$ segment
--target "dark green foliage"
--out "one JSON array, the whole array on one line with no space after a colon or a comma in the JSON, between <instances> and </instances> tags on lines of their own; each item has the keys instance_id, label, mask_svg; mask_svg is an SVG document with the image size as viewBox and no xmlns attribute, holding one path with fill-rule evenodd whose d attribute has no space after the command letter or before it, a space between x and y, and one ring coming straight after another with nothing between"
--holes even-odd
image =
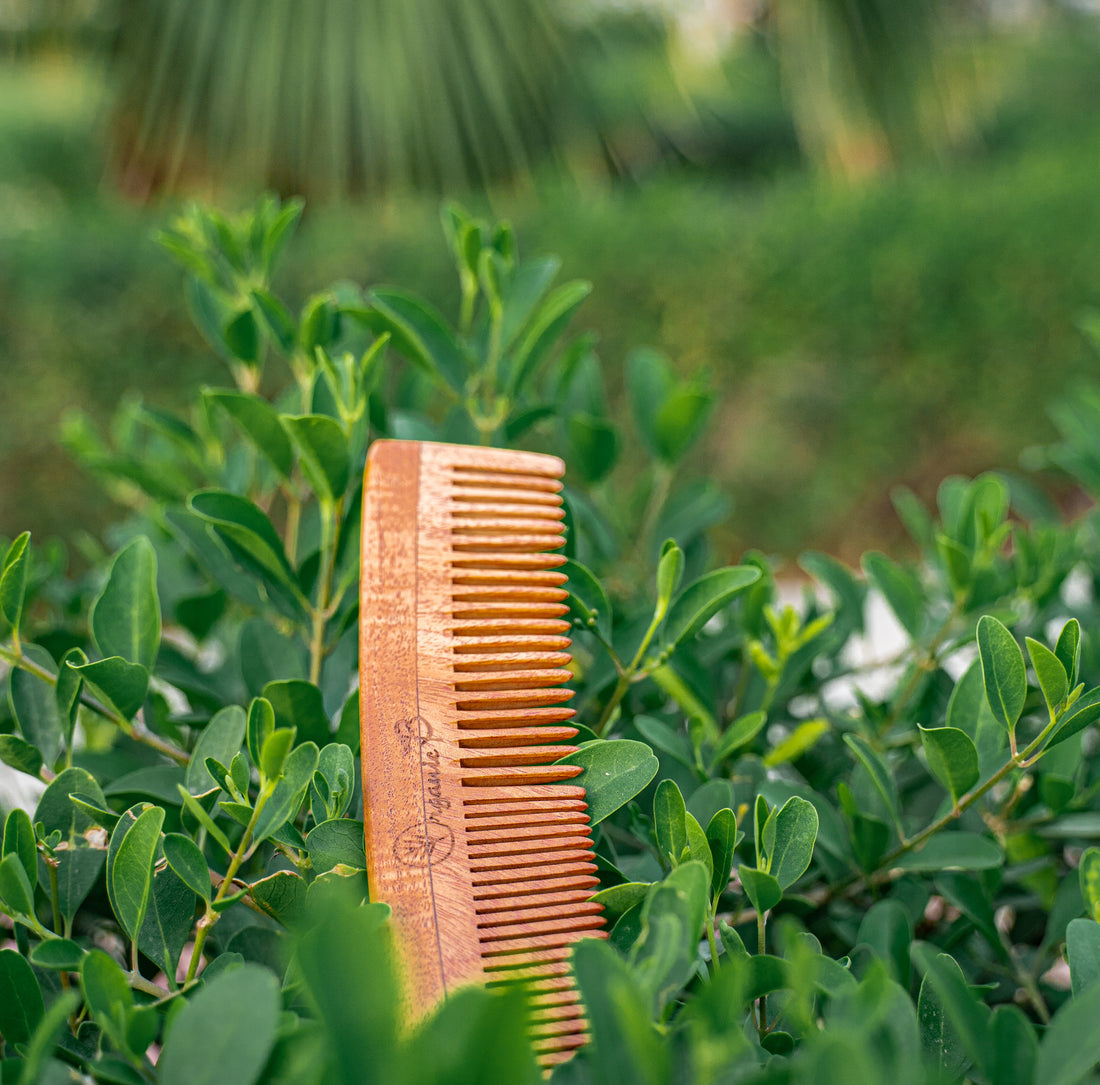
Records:
<instances>
[{"instance_id":1,"label":"dark green foliage","mask_svg":"<svg viewBox=\"0 0 1100 1085\"><path fill-rule=\"evenodd\" d=\"M60 1072L62 1059L103 1080L510 1083L538 1081L520 992L462 991L411 1032L401 1025L399 976L385 902L368 903L358 751L356 600L361 462L372 439L408 435L532 446L565 453L579 750L568 760L583 765L611 939L580 943L574 960L593 1040L552 1081L668 1083L1085 1082L1100 1059L1092 1025L1100 1008L1100 789L1096 517L1060 526L1022 483L993 474L945 480L932 510L910 494L897 500L920 560L866 554L860 574L818 553L801 560L815 580L797 606L780 598L771 564L759 554L710 570L706 531L714 519L683 461L708 412L711 393L650 354L632 362L638 384L677 407L669 414L638 393L631 416L640 449L629 494L600 482L629 431L608 405L592 340L566 336L587 284L552 285L557 261L521 258L510 230L445 207L462 293L455 323L409 291L337 285L315 296L298 315L271 288L269 259L298 213L269 198L236 220L192 209L166 237L187 268L194 312L236 387L205 391L186 419L138 408L86 457L128 492L134 510L92 576L74 583L22 534L2 548L0 596L10 733L0 752L7 763L48 783L34 812L6 817L0 859L0 903L16 934L0 959L4 1078ZM871 593L907 633L890 657L860 666L853 653ZM1064 468L1089 464L1100 416L1096 398L1053 452ZM168 473L146 471L146 436L154 431Z\"/></svg>"}]
</instances>

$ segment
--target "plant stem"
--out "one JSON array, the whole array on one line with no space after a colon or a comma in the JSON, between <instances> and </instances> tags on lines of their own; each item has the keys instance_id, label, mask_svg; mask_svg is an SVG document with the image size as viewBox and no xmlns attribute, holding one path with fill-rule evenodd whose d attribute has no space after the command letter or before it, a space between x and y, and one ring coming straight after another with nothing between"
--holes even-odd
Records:
<instances>
[{"instance_id":1,"label":"plant stem","mask_svg":"<svg viewBox=\"0 0 1100 1085\"><path fill-rule=\"evenodd\" d=\"M830 899L850 889L869 886L877 873L889 869L899 858L917 849L952 822L1016 768L1030 769L1042 755L1042 747L1058 722L1058 717L1054 717L1025 749L1017 753L983 783L978 785L959 799L957 806L913 837L905 841L881 859L877 865L875 871L853 875L834 886L826 898Z\"/></svg>"},{"instance_id":2,"label":"plant stem","mask_svg":"<svg viewBox=\"0 0 1100 1085\"><path fill-rule=\"evenodd\" d=\"M710 972L712 977L717 976L718 966L718 952L715 934L715 930L717 907L718 902L716 897L713 903L706 925L706 929L710 951L711 961L711 965Z\"/></svg>"},{"instance_id":3,"label":"plant stem","mask_svg":"<svg viewBox=\"0 0 1100 1085\"><path fill-rule=\"evenodd\" d=\"M152 732L139 720L130 721L116 711L104 705L83 691L80 696L81 704L117 726L129 737L150 747L181 764L189 764L190 754ZM0 659L56 687L58 679L46 669L36 664L20 651L12 651L16 646L13 639L12 648L0 646Z\"/></svg>"},{"instance_id":4,"label":"plant stem","mask_svg":"<svg viewBox=\"0 0 1100 1085\"><path fill-rule=\"evenodd\" d=\"M765 913L761 910L757 915L758 954L764 955L766 951L766 922ZM767 1000L766 995L761 995L758 1001L758 1031L761 1037L767 1032Z\"/></svg>"},{"instance_id":5,"label":"plant stem","mask_svg":"<svg viewBox=\"0 0 1100 1085\"><path fill-rule=\"evenodd\" d=\"M53 929L57 931L62 929L62 920L59 902L59 890L56 860L47 859L46 864L49 876Z\"/></svg>"},{"instance_id":6,"label":"plant stem","mask_svg":"<svg viewBox=\"0 0 1100 1085\"><path fill-rule=\"evenodd\" d=\"M261 812L273 789L273 785L269 785L260 791L254 808L241 840L231 858L224 877L215 895L198 924L191 957L185 979L185 986L193 981L196 975L203 948L209 932L217 920L219 913L215 908L226 896L240 867L251 853L252 837Z\"/></svg>"},{"instance_id":7,"label":"plant stem","mask_svg":"<svg viewBox=\"0 0 1100 1085\"><path fill-rule=\"evenodd\" d=\"M658 605L654 612L653 618L632 660L625 669L621 670L615 687L598 720L593 729L596 734L601 736L614 711L622 700L641 665L653 637L664 618L667 606Z\"/></svg>"},{"instance_id":8,"label":"plant stem","mask_svg":"<svg viewBox=\"0 0 1100 1085\"><path fill-rule=\"evenodd\" d=\"M312 627L310 645L310 681L315 685L319 683L322 662L325 654L324 635L329 615L329 599L332 587L344 500L340 499L329 507L323 508L321 554L321 576L316 603L312 610Z\"/></svg>"}]
</instances>

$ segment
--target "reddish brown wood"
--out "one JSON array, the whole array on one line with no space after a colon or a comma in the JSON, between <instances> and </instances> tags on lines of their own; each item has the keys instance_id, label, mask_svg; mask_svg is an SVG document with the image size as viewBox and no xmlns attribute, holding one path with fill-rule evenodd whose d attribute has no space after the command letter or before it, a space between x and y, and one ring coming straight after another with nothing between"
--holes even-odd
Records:
<instances>
[{"instance_id":1,"label":"reddish brown wood","mask_svg":"<svg viewBox=\"0 0 1100 1085\"><path fill-rule=\"evenodd\" d=\"M568 783L581 769L551 762L574 750L567 682L571 677L562 556L561 462L551 456L388 440L372 445L364 486L361 610L361 714L367 858L372 897L390 903L407 980L409 1017L417 1020L449 992L467 983L532 984L532 1034L544 1065L551 1066L586 1041L587 1027L568 965L573 943L581 937L606 937L601 907L588 899L598 884L583 789Z\"/></svg>"}]
</instances>

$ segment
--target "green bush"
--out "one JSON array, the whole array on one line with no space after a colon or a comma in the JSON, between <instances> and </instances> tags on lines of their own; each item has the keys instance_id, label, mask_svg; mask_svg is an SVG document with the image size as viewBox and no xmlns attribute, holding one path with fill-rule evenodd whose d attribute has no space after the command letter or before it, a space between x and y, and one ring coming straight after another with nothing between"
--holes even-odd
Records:
<instances>
[{"instance_id":1,"label":"green bush","mask_svg":"<svg viewBox=\"0 0 1100 1085\"><path fill-rule=\"evenodd\" d=\"M487 226L451 205L442 216L460 282L454 323L406 289L335 284L292 310L271 287L271 274L302 208L268 199L237 220L193 208L161 240L187 269L187 306L234 385L205 389L188 417L128 405L105 440L88 421L70 425L69 446L133 513L88 575L68 580L61 550L13 539L0 566L0 657L10 669L2 760L46 785L35 810L6 815L0 864L0 901L14 944L0 952L0 1026L3 1081L66 1080L69 1066L108 1082L537 1082L522 992L462 991L412 1033L399 1022L400 964L392 959L385 902L367 903L358 772L356 593L361 464L369 441L390 436L549 447L567 459L567 552L581 746L569 759L584 766L610 940L579 942L573 959L593 1042L551 1075L555 1082L1086 1082L1100 1060L1100 789L1096 516L1065 527L1030 483L993 474L944 481L934 511L903 491L896 504L921 559L909 564L869 551L859 574L820 552L799 559L816 584L797 609L780 601L772 566L760 552L709 572L706 534L728 511L718 488L683 469L715 406L705 379L681 377L658 351L635 351L626 371L635 456L621 488L604 485L625 442L590 336L565 337L588 284L555 284L557 260L521 258L508 225ZM1058 412L1064 441L1041 454L1098 493L1100 394ZM884 601L906 635L901 652L860 663L869 591ZM276 358L291 380L271 397L259 392L276 381Z\"/></svg>"}]
</instances>

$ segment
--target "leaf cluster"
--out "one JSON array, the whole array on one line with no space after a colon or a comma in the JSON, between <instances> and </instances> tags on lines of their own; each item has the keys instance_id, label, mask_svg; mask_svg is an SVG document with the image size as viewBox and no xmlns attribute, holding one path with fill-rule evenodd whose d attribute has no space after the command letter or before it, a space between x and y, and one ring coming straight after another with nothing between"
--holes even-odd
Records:
<instances>
[{"instance_id":1,"label":"leaf cluster","mask_svg":"<svg viewBox=\"0 0 1100 1085\"><path fill-rule=\"evenodd\" d=\"M334 284L294 312L271 288L271 276L302 207L266 199L236 219L194 207L162 239L187 270L187 303L233 383L204 390L186 419L129 404L107 438L78 423L68 437L83 464L133 511L85 577L69 578L55 549L33 547L25 534L0 546L0 657L6 669L0 760L39 784L35 808L6 813L0 855L0 907L13 939L0 954L0 1028L4 1081L60 1080L70 1066L101 1081L537 1081L522 992L463 991L411 1032L400 1020L401 982L384 903L371 903L363 843L358 676L374 664L356 646L360 468L371 440L394 437L516 444L558 452L566 461L568 612L574 627L578 783L586 785L609 940L580 942L573 959L593 1042L552 1074L560 1082L1083 1082L1095 1074L1100 965L1100 709L1096 518L1061 524L1031 481L999 474L945 480L933 510L900 492L895 503L920 555L909 562L870 552L855 571L821 552L802 555L803 598L782 590L766 554L713 568L705 534L728 510L710 482L685 478L684 457L702 432L714 398L703 375L681 376L667 358L645 349L627 359L630 420L610 417L593 337L567 335L587 284L555 285L556 260L521 258L512 231L446 205L442 221L462 292L453 322L408 289ZM869 600L896 618L900 646L887 657L866 637ZM1077 428L1059 457L1070 470L1090 461L1089 430ZM616 464L627 420L647 454L644 463Z\"/></svg>"}]
</instances>

